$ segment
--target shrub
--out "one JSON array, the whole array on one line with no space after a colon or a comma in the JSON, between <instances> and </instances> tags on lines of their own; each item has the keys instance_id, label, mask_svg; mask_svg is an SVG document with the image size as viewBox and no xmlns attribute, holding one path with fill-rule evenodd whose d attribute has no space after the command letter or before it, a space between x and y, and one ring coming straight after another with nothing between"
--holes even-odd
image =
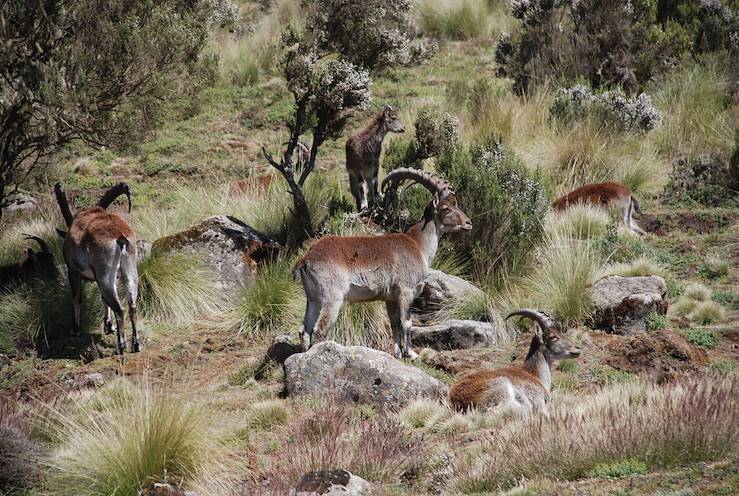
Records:
<instances>
[{"instance_id":1,"label":"shrub","mask_svg":"<svg viewBox=\"0 0 739 496\"><path fill-rule=\"evenodd\" d=\"M693 344L702 348L711 349L718 346L720 338L716 332L700 328L698 329L689 329L685 331L687 339Z\"/></svg>"},{"instance_id":2,"label":"shrub","mask_svg":"<svg viewBox=\"0 0 739 496\"><path fill-rule=\"evenodd\" d=\"M649 95L642 93L635 97L628 97L620 90L594 92L582 84L560 89L550 108L551 115L557 119L567 122L588 117L593 117L599 120L607 127L612 127L618 130L638 130L647 131L653 128L659 121L661 117L661 113L653 104Z\"/></svg>"},{"instance_id":3,"label":"shrub","mask_svg":"<svg viewBox=\"0 0 739 496\"><path fill-rule=\"evenodd\" d=\"M629 477L635 475L645 474L647 471L647 465L639 460L633 459L628 459L609 463L599 464L592 468L587 474L588 477L595 478L618 479Z\"/></svg>"},{"instance_id":4,"label":"shrub","mask_svg":"<svg viewBox=\"0 0 739 496\"><path fill-rule=\"evenodd\" d=\"M666 315L656 313L652 312L645 316L645 322L647 330L651 331L668 328L670 327L670 322Z\"/></svg>"},{"instance_id":5,"label":"shrub","mask_svg":"<svg viewBox=\"0 0 739 496\"><path fill-rule=\"evenodd\" d=\"M736 193L730 188L731 180L729 166L721 157L715 155L703 154L693 159L686 159L682 158L675 161L668 182L663 191L661 197L662 202L666 204L684 204L689 206L696 203L707 206L732 205L735 201Z\"/></svg>"},{"instance_id":6,"label":"shrub","mask_svg":"<svg viewBox=\"0 0 739 496\"><path fill-rule=\"evenodd\" d=\"M140 282L138 303L142 316L155 321L178 322L187 322L202 314L213 314L224 300L210 273L200 260L195 255L182 252L162 253L157 252L141 262L138 268Z\"/></svg>"},{"instance_id":7,"label":"shrub","mask_svg":"<svg viewBox=\"0 0 739 496\"><path fill-rule=\"evenodd\" d=\"M408 167L423 168L422 160L447 153L455 153L460 147L460 133L459 129L460 123L457 117L449 113L440 114L432 109L424 108L419 111L414 123L415 131L415 141L407 142L399 140L393 140L383 160L383 170L390 171L399 167Z\"/></svg>"},{"instance_id":8,"label":"shrub","mask_svg":"<svg viewBox=\"0 0 739 496\"><path fill-rule=\"evenodd\" d=\"M442 155L436 161L436 170L451 183L459 198L463 209L473 221L473 228L470 234L459 238L459 251L472 260L473 268L481 274L497 272L521 262L542 233L542 220L548 208L548 199L538 177L529 173L520 160L512 151L493 140L488 140L481 145L473 146L468 149Z\"/></svg>"},{"instance_id":9,"label":"shrub","mask_svg":"<svg viewBox=\"0 0 739 496\"><path fill-rule=\"evenodd\" d=\"M179 484L193 479L201 465L213 455L203 413L192 404L146 384L130 395L119 396L116 402L97 402L94 409L83 403L75 415L67 415L55 410L51 412L58 424L54 433L57 444L50 458L44 493L52 495L108 496L112 494L136 496L141 487L167 479L171 483ZM105 394L104 390L95 394Z\"/></svg>"},{"instance_id":10,"label":"shrub","mask_svg":"<svg viewBox=\"0 0 739 496\"><path fill-rule=\"evenodd\" d=\"M289 414L289 410L286 405L284 400L271 399L259 402L254 404L250 407L247 422L250 427L260 429L269 429L277 425L281 425L287 422Z\"/></svg>"},{"instance_id":11,"label":"shrub","mask_svg":"<svg viewBox=\"0 0 739 496\"><path fill-rule=\"evenodd\" d=\"M455 464L457 475L457 489L468 494L496 487L512 487L523 477L530 479L539 477L573 479L585 476L598 465L611 464L631 459L638 460L650 468L663 468L719 459L736 449L739 433L734 429L739 416L735 403L739 387L739 380L733 376L707 378L680 383L672 383L664 387L635 383L613 386L586 400L578 398L578 409L568 405L551 413L551 418L532 417L513 421L479 444L479 449L466 456L460 456Z\"/></svg>"},{"instance_id":12,"label":"shrub","mask_svg":"<svg viewBox=\"0 0 739 496\"><path fill-rule=\"evenodd\" d=\"M422 40L415 39L411 23L412 0L373 0L361 3L348 0L331 0L327 1L305 0L303 4L307 12L306 29L310 34L312 41L320 51L335 52L353 64L373 70L394 65L420 62L432 56L439 47Z\"/></svg>"},{"instance_id":13,"label":"shrub","mask_svg":"<svg viewBox=\"0 0 739 496\"><path fill-rule=\"evenodd\" d=\"M699 324L704 325L725 321L726 315L725 309L719 304L711 300L707 300L698 303L689 316L690 319Z\"/></svg>"}]
</instances>

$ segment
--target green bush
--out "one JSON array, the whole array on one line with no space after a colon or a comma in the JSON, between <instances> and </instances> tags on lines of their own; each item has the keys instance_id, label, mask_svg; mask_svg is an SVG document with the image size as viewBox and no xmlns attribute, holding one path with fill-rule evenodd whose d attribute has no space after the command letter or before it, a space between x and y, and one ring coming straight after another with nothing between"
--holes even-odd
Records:
<instances>
[{"instance_id":1,"label":"green bush","mask_svg":"<svg viewBox=\"0 0 739 496\"><path fill-rule=\"evenodd\" d=\"M459 237L459 251L472 260L473 269L482 275L494 272L501 273L524 260L542 233L542 222L549 205L548 199L538 177L530 173L514 153L493 139L489 139L479 145L473 145L467 149L441 155L436 162L437 171L451 183L463 209L473 221L473 228L470 234Z\"/></svg>"},{"instance_id":2,"label":"green bush","mask_svg":"<svg viewBox=\"0 0 739 496\"><path fill-rule=\"evenodd\" d=\"M723 158L717 155L703 154L696 157L687 159L681 158L675 161L669 177L669 181L662 193L661 199L664 204L693 206L697 204L711 207L726 205L730 206L736 203L736 191L732 189L734 180L731 175L729 166Z\"/></svg>"},{"instance_id":3,"label":"green bush","mask_svg":"<svg viewBox=\"0 0 739 496\"><path fill-rule=\"evenodd\" d=\"M709 330L698 328L694 329L689 329L685 331L686 336L688 340L695 345L702 348L709 349L715 348L719 344L720 338L716 332Z\"/></svg>"},{"instance_id":4,"label":"green bush","mask_svg":"<svg viewBox=\"0 0 739 496\"><path fill-rule=\"evenodd\" d=\"M648 465L636 459L627 459L621 461L599 464L592 468L587 474L588 477L595 478L620 479L636 475L646 474Z\"/></svg>"},{"instance_id":5,"label":"green bush","mask_svg":"<svg viewBox=\"0 0 739 496\"><path fill-rule=\"evenodd\" d=\"M666 315L653 312L648 314L645 318L645 322L647 330L651 331L668 328L670 327L670 322Z\"/></svg>"}]
</instances>

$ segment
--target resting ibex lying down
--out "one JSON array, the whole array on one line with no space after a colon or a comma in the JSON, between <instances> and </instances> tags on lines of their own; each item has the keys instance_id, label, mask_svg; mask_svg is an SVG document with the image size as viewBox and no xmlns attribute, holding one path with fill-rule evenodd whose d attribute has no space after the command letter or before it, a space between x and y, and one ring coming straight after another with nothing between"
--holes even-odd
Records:
<instances>
[{"instance_id":1,"label":"resting ibex lying down","mask_svg":"<svg viewBox=\"0 0 739 496\"><path fill-rule=\"evenodd\" d=\"M132 227L124 217L105 210L121 194L127 194L130 209L131 205L130 192L127 185L120 183L113 187L105 193L96 206L81 210L73 217L65 194L57 182L55 193L69 231L60 233L64 238L63 252L69 275L69 280L73 295L75 332L79 332L82 297L82 285L83 279L96 282L100 290L106 309L104 331L108 334L112 332L112 322L111 311L115 314L117 335L117 350L120 355L126 349L123 311L117 291L117 279L119 275L123 281L129 308L129 316L132 327L132 352L140 351L136 320L136 303L138 290L137 255L136 237Z\"/></svg>"},{"instance_id":2,"label":"resting ibex lying down","mask_svg":"<svg viewBox=\"0 0 739 496\"><path fill-rule=\"evenodd\" d=\"M314 333L323 338L328 330L335 322L344 301L355 302L385 300L393 332L395 357L404 355L415 359L416 355L410 347L410 304L421 291L431 262L437 250L439 237L445 233L471 230L472 223L465 213L459 208L457 198L448 183L436 176L418 169L400 168L387 175L383 182L383 189L391 183L395 185L405 180L411 180L426 187L434 194L434 198L426 207L422 219L405 233L395 233L376 236L356 236L350 237L326 236L317 241L294 267L293 277L300 275L307 300L307 305L301 335L304 348L310 347Z\"/></svg>"},{"instance_id":3,"label":"resting ibex lying down","mask_svg":"<svg viewBox=\"0 0 739 496\"><path fill-rule=\"evenodd\" d=\"M449 402L455 409L464 411L472 407L487 410L494 408L510 409L526 414L534 410L548 417L547 403L551 384L551 365L554 360L579 357L581 351L562 334L560 325L553 319L544 313L536 310L523 309L510 313L505 320L516 314L535 320L535 333L532 339L527 356L523 365L496 369L479 369L463 375L449 390Z\"/></svg>"},{"instance_id":4,"label":"resting ibex lying down","mask_svg":"<svg viewBox=\"0 0 739 496\"><path fill-rule=\"evenodd\" d=\"M374 206L377 196L378 175L382 148L382 143L387 132L403 133L405 129L396 112L391 106L385 105L384 109L378 114L366 128L348 139L346 145L346 167L348 172L351 192L357 202L357 209L361 211Z\"/></svg>"},{"instance_id":5,"label":"resting ibex lying down","mask_svg":"<svg viewBox=\"0 0 739 496\"><path fill-rule=\"evenodd\" d=\"M621 219L629 232L639 235L646 234L633 220L632 215L633 210L640 214L642 213L638 202L633 196L628 188L620 184L613 182L604 182L606 183L591 184L580 187L553 202L553 208L558 211L562 211L575 204L588 204L609 208L614 207L620 209L621 215Z\"/></svg>"},{"instance_id":6,"label":"resting ibex lying down","mask_svg":"<svg viewBox=\"0 0 739 496\"><path fill-rule=\"evenodd\" d=\"M38 236L25 235L25 239L35 241L39 244L41 251L35 252L32 248L28 248L23 254L17 263L4 266L0 266L0 289L11 287L17 284L31 281L36 279L47 280L56 278L58 274L53 255L45 241Z\"/></svg>"}]
</instances>

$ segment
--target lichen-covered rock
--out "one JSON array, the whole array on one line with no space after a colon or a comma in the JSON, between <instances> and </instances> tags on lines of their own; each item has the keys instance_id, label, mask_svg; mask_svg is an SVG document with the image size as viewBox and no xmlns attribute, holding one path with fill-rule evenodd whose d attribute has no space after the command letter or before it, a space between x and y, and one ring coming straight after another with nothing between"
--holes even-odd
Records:
<instances>
[{"instance_id":1,"label":"lichen-covered rock","mask_svg":"<svg viewBox=\"0 0 739 496\"><path fill-rule=\"evenodd\" d=\"M181 490L169 484L163 483L156 483L151 486L143 489L139 492L139 496L197 496L196 493Z\"/></svg>"},{"instance_id":2,"label":"lichen-covered rock","mask_svg":"<svg viewBox=\"0 0 739 496\"><path fill-rule=\"evenodd\" d=\"M634 277L610 276L597 281L589 290L589 297L593 308L589 324L591 327L617 334L628 335L647 330L644 318L651 313L665 314L668 306L667 297L667 288L664 278L657 276L638 276Z\"/></svg>"},{"instance_id":3,"label":"lichen-covered rock","mask_svg":"<svg viewBox=\"0 0 739 496\"><path fill-rule=\"evenodd\" d=\"M152 253L176 251L184 251L201 255L206 265L214 271L217 281L224 291L235 293L242 287L247 287L253 275L258 261L269 256L273 252L280 249L280 244L232 216L219 215L208 218L184 231L158 239L152 244Z\"/></svg>"},{"instance_id":4,"label":"lichen-covered rock","mask_svg":"<svg viewBox=\"0 0 739 496\"><path fill-rule=\"evenodd\" d=\"M440 351L444 350L465 349L481 346L486 346L496 343L499 334L492 323L469 320L450 320L428 326L414 326L411 330L412 341L415 346L431 348Z\"/></svg>"},{"instance_id":5,"label":"lichen-covered rock","mask_svg":"<svg viewBox=\"0 0 739 496\"><path fill-rule=\"evenodd\" d=\"M295 354L286 359L284 363L286 387L289 396L335 394L342 400L371 404L381 408L398 409L417 397L440 398L446 396L447 386L418 368L403 364L387 353L369 348L358 346L346 347L332 341L325 341L315 344L308 352Z\"/></svg>"},{"instance_id":6,"label":"lichen-covered rock","mask_svg":"<svg viewBox=\"0 0 739 496\"><path fill-rule=\"evenodd\" d=\"M461 299L465 297L473 297L484 296L483 291L467 281L456 276L450 275L438 270L431 269L424 282L422 293L418 296L414 302L414 307L423 310L434 310L438 309L440 304L451 299Z\"/></svg>"},{"instance_id":7,"label":"lichen-covered rock","mask_svg":"<svg viewBox=\"0 0 739 496\"><path fill-rule=\"evenodd\" d=\"M370 484L365 480L343 469L337 469L333 470L323 470L306 473L294 490L290 492L290 496L364 496L370 494Z\"/></svg>"}]
</instances>

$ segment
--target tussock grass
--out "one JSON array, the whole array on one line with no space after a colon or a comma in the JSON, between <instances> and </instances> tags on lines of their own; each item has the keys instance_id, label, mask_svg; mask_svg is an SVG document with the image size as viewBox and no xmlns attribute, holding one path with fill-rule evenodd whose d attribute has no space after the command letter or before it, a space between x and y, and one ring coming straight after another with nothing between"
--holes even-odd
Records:
<instances>
[{"instance_id":1,"label":"tussock grass","mask_svg":"<svg viewBox=\"0 0 739 496\"><path fill-rule=\"evenodd\" d=\"M426 399L419 399L410 403L398 412L398 418L403 424L412 428L417 428L426 427L429 421L434 421L440 417L448 415L448 409L437 402Z\"/></svg>"},{"instance_id":2,"label":"tussock grass","mask_svg":"<svg viewBox=\"0 0 739 496\"><path fill-rule=\"evenodd\" d=\"M686 287L683 293L683 297L697 301L706 301L711 299L711 293L710 289L706 286L700 283L692 283Z\"/></svg>"},{"instance_id":3,"label":"tussock grass","mask_svg":"<svg viewBox=\"0 0 739 496\"><path fill-rule=\"evenodd\" d=\"M719 459L736 449L739 436L735 428L739 413L736 403L739 396L739 379L729 376L705 378L661 387L639 383L631 383L610 387L589 398L571 396L551 413L551 418L533 417L511 421L456 462L456 489L465 494L491 491L514 486L523 477L530 479L541 476L551 478L576 479L585 476L596 467L632 459L639 460L650 468L663 468Z\"/></svg>"},{"instance_id":4,"label":"tussock grass","mask_svg":"<svg viewBox=\"0 0 739 496\"><path fill-rule=\"evenodd\" d=\"M680 297L678 301L671 305L669 309L670 313L680 317L684 317L691 313L694 310L698 303L696 300L684 297Z\"/></svg>"},{"instance_id":5,"label":"tussock grass","mask_svg":"<svg viewBox=\"0 0 739 496\"><path fill-rule=\"evenodd\" d=\"M417 0L415 6L419 23L426 34L439 38L444 38L454 40L468 40L488 37L491 33L492 23L492 13L485 0Z\"/></svg>"},{"instance_id":6,"label":"tussock grass","mask_svg":"<svg viewBox=\"0 0 739 496\"><path fill-rule=\"evenodd\" d=\"M514 308L531 307L551 311L560 318L566 321L578 321L586 316L590 307L587 295L587 289L595 280L601 269L603 261L601 255L589 243L577 240L565 235L557 234L548 237L537 250L535 261L528 274L520 278L510 280L498 300L498 308L509 310Z\"/></svg>"},{"instance_id":7,"label":"tussock grass","mask_svg":"<svg viewBox=\"0 0 739 496\"><path fill-rule=\"evenodd\" d=\"M704 325L720 322L726 319L726 311L720 304L711 300L703 301L698 303L688 316L691 320L699 324Z\"/></svg>"},{"instance_id":8,"label":"tussock grass","mask_svg":"<svg viewBox=\"0 0 739 496\"><path fill-rule=\"evenodd\" d=\"M641 255L629 262L623 262L610 264L605 267L600 277L604 277L613 275L626 276L639 276L658 275L664 277L669 275L668 270L661 264L648 255Z\"/></svg>"},{"instance_id":9,"label":"tussock grass","mask_svg":"<svg viewBox=\"0 0 739 496\"><path fill-rule=\"evenodd\" d=\"M563 212L550 211L545 220L545 231L551 235L567 236L577 239L586 239L603 236L607 233L611 222L611 218L605 209L583 204L577 204L571 206Z\"/></svg>"},{"instance_id":10,"label":"tussock grass","mask_svg":"<svg viewBox=\"0 0 739 496\"><path fill-rule=\"evenodd\" d=\"M284 400L271 399L255 403L250 407L247 422L250 427L258 429L269 429L275 426L284 424L288 421L289 409Z\"/></svg>"},{"instance_id":11,"label":"tussock grass","mask_svg":"<svg viewBox=\"0 0 739 496\"><path fill-rule=\"evenodd\" d=\"M140 263L138 269L140 281L139 288L139 307L143 316L154 321L179 322L188 322L201 315L213 314L222 307L223 297L211 274L196 255L182 252L156 253Z\"/></svg>"},{"instance_id":12,"label":"tussock grass","mask_svg":"<svg viewBox=\"0 0 739 496\"><path fill-rule=\"evenodd\" d=\"M113 393L114 401L97 401L94 395L87 404L83 403L73 415L54 410L50 413L58 423L55 434L55 448L49 460L44 494L89 496L134 495L145 485L166 479L177 485L192 480L205 462L215 463L211 438L206 429L206 419L202 410L192 404L148 384L136 387L130 394ZM108 395L105 389L97 394Z\"/></svg>"},{"instance_id":13,"label":"tussock grass","mask_svg":"<svg viewBox=\"0 0 739 496\"><path fill-rule=\"evenodd\" d=\"M719 254L711 254L706 256L698 272L704 277L708 279L720 279L727 276L731 267L731 263L728 258L720 256Z\"/></svg>"},{"instance_id":14,"label":"tussock grass","mask_svg":"<svg viewBox=\"0 0 739 496\"><path fill-rule=\"evenodd\" d=\"M390 341L389 321L385 304L378 301L365 303L345 303L341 310L335 326L329 330L326 339L333 340L345 345L357 345L381 348Z\"/></svg>"}]
</instances>

